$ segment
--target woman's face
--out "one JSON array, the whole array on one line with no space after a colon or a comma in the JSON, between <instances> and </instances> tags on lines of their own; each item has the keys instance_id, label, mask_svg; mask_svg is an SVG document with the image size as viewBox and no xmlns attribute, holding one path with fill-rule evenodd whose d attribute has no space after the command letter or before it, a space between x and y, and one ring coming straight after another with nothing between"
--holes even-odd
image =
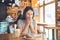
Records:
<instances>
[{"instance_id":1,"label":"woman's face","mask_svg":"<svg viewBox=\"0 0 60 40\"><path fill-rule=\"evenodd\" d=\"M32 10L28 10L26 13L26 20L28 18L32 18L33 16L33 11Z\"/></svg>"}]
</instances>

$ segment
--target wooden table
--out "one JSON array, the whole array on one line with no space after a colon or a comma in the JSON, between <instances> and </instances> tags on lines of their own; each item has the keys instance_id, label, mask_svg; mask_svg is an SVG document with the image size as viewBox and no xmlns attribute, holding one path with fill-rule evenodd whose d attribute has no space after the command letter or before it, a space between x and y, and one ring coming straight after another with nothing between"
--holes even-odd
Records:
<instances>
[{"instance_id":1,"label":"wooden table","mask_svg":"<svg viewBox=\"0 0 60 40\"><path fill-rule=\"evenodd\" d=\"M0 34L0 40L40 40L40 37L30 38L26 38L20 37L16 37L12 34Z\"/></svg>"},{"instance_id":2,"label":"wooden table","mask_svg":"<svg viewBox=\"0 0 60 40\"><path fill-rule=\"evenodd\" d=\"M40 40L40 37L36 37L34 38L27 38L24 40Z\"/></svg>"},{"instance_id":3,"label":"wooden table","mask_svg":"<svg viewBox=\"0 0 60 40\"><path fill-rule=\"evenodd\" d=\"M16 37L12 34L0 34L0 40L23 40L23 38L21 37Z\"/></svg>"}]
</instances>

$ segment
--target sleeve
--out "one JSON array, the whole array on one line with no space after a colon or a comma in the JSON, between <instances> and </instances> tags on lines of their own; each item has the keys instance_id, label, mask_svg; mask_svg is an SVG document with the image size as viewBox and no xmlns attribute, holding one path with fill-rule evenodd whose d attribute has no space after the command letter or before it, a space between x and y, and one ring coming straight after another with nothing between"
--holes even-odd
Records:
<instances>
[{"instance_id":1,"label":"sleeve","mask_svg":"<svg viewBox=\"0 0 60 40\"><path fill-rule=\"evenodd\" d=\"M22 20L18 20L17 25L18 27L22 26Z\"/></svg>"},{"instance_id":2,"label":"sleeve","mask_svg":"<svg viewBox=\"0 0 60 40\"><path fill-rule=\"evenodd\" d=\"M37 23L34 19L34 27L37 27Z\"/></svg>"},{"instance_id":3,"label":"sleeve","mask_svg":"<svg viewBox=\"0 0 60 40\"><path fill-rule=\"evenodd\" d=\"M34 21L34 27L36 34L37 32L37 23L38 22Z\"/></svg>"}]
</instances>

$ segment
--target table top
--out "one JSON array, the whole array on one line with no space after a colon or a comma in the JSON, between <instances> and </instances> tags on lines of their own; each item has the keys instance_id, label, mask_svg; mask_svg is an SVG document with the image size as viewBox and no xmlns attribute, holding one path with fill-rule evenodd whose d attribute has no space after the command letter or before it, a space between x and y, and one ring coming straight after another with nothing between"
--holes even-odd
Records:
<instances>
[{"instance_id":1,"label":"table top","mask_svg":"<svg viewBox=\"0 0 60 40\"><path fill-rule=\"evenodd\" d=\"M12 34L0 34L0 40L6 40L4 39L9 40L26 40L24 39L28 40L28 39L30 40L35 39L33 40L37 39L36 40L41 38L39 37L29 38L17 37L16 37Z\"/></svg>"}]
</instances>

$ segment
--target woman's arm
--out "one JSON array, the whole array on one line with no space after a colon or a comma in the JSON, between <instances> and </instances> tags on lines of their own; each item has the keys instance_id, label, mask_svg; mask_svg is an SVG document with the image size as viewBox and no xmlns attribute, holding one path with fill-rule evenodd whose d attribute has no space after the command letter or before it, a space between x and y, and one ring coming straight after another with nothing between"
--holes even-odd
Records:
<instances>
[{"instance_id":1,"label":"woman's arm","mask_svg":"<svg viewBox=\"0 0 60 40\"><path fill-rule=\"evenodd\" d=\"M19 28L22 35L26 35L28 31L29 26L30 25L26 24L23 30L22 25L17 28Z\"/></svg>"},{"instance_id":2,"label":"woman's arm","mask_svg":"<svg viewBox=\"0 0 60 40\"><path fill-rule=\"evenodd\" d=\"M32 33L37 33L37 27L33 27L33 25L31 23L30 28Z\"/></svg>"},{"instance_id":3,"label":"woman's arm","mask_svg":"<svg viewBox=\"0 0 60 40\"><path fill-rule=\"evenodd\" d=\"M28 31L29 25L27 23L22 31L22 35L26 35Z\"/></svg>"},{"instance_id":4,"label":"woman's arm","mask_svg":"<svg viewBox=\"0 0 60 40\"><path fill-rule=\"evenodd\" d=\"M22 21L20 20L19 26L18 26L21 31L21 32L22 35L26 35L27 34L30 23L28 20L26 22L24 26L24 28L22 28L22 26L24 23L22 25Z\"/></svg>"}]
</instances>

